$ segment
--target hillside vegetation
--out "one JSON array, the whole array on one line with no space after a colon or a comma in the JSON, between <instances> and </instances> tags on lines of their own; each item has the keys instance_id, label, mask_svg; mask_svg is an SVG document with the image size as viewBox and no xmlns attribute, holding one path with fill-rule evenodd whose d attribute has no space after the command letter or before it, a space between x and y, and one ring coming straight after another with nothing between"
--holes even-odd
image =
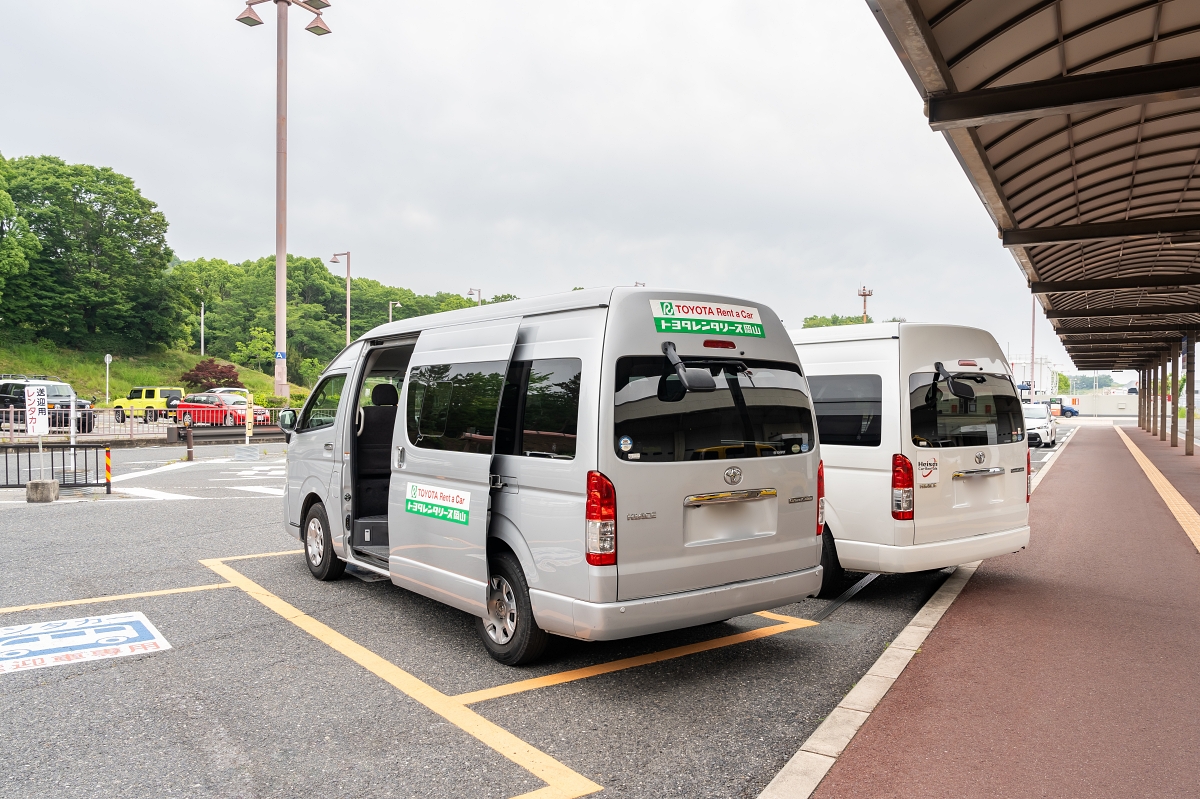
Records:
<instances>
[{"instance_id":1,"label":"hillside vegetation","mask_svg":"<svg viewBox=\"0 0 1200 799\"><path fill-rule=\"evenodd\" d=\"M105 366L102 354L62 349L49 344L2 344L0 348L0 373L42 374L55 376L71 384L79 396L86 398L96 397L102 406L105 394ZM134 356L115 356L110 368L110 399L126 395L132 386L178 386L186 388L180 381L181 374L193 368L200 359L200 355L179 351L166 351ZM273 376L238 365L239 380L255 394L256 402L260 404L273 393ZM295 399L307 393L306 389L292 384L292 394Z\"/></svg>"}]
</instances>

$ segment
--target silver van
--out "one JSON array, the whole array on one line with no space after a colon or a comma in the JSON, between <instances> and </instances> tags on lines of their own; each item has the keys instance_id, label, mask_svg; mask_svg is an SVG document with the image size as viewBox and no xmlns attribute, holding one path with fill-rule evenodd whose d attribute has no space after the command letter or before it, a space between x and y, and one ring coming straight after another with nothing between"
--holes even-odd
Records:
<instances>
[{"instance_id":1,"label":"silver van","mask_svg":"<svg viewBox=\"0 0 1200 799\"><path fill-rule=\"evenodd\" d=\"M347 563L476 616L481 640L495 660L514 666L537 658L552 634L587 640L617 639L707 623L796 601L817 592L821 586L822 471L809 389L789 337L772 310L745 300L652 288L592 289L431 315L382 325L349 346L327 368L301 412L283 411L279 422L289 436L285 524L304 544L308 568L321 581L338 578Z\"/></svg>"}]
</instances>

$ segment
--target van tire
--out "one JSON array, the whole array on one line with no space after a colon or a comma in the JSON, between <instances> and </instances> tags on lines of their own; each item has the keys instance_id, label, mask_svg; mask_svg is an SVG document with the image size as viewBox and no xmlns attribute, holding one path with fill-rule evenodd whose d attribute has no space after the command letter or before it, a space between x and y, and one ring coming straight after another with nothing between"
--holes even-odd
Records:
<instances>
[{"instance_id":1,"label":"van tire","mask_svg":"<svg viewBox=\"0 0 1200 799\"><path fill-rule=\"evenodd\" d=\"M823 571L821 588L817 595L818 598L831 598L840 593L839 589L844 580L845 573L838 557L834 540L827 525L823 531L821 564Z\"/></svg>"},{"instance_id":2,"label":"van tire","mask_svg":"<svg viewBox=\"0 0 1200 799\"><path fill-rule=\"evenodd\" d=\"M511 552L498 552L490 559L487 606L488 618L477 618L476 625L478 634L489 654L500 663L511 666L524 665L533 662L543 655L551 636L537 626L532 611L526 579L517 558ZM501 619L511 620L511 624L502 623Z\"/></svg>"},{"instance_id":3,"label":"van tire","mask_svg":"<svg viewBox=\"0 0 1200 799\"><path fill-rule=\"evenodd\" d=\"M115 421L117 424L121 424L125 421L125 416L124 412L121 408L117 408L114 412Z\"/></svg>"},{"instance_id":4,"label":"van tire","mask_svg":"<svg viewBox=\"0 0 1200 799\"><path fill-rule=\"evenodd\" d=\"M309 510L303 527L304 543L304 557L310 571L315 578L322 581L331 581L339 579L344 572L345 562L337 557L333 548L328 518L322 503L315 503Z\"/></svg>"}]
</instances>

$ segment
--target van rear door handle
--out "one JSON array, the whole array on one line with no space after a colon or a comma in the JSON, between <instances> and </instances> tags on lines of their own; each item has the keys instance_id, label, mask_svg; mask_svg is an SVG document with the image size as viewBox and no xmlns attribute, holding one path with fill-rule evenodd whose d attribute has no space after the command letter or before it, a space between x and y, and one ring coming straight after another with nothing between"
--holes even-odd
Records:
<instances>
[{"instance_id":1,"label":"van rear door handle","mask_svg":"<svg viewBox=\"0 0 1200 799\"><path fill-rule=\"evenodd\" d=\"M705 505L758 500L777 497L777 490L773 488L764 488L732 491L718 492L686 496L683 503L685 507L699 507Z\"/></svg>"},{"instance_id":2,"label":"van rear door handle","mask_svg":"<svg viewBox=\"0 0 1200 799\"><path fill-rule=\"evenodd\" d=\"M1002 467L993 467L990 468L956 471L952 474L953 479L959 479L975 477L987 477L997 475L1005 474L1006 470Z\"/></svg>"}]
</instances>

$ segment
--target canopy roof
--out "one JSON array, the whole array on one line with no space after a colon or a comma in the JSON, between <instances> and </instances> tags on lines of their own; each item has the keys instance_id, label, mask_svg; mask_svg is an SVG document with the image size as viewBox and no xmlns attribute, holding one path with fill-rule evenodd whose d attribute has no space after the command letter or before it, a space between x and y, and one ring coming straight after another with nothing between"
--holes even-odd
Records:
<instances>
[{"instance_id":1,"label":"canopy roof","mask_svg":"<svg viewBox=\"0 0 1200 799\"><path fill-rule=\"evenodd\" d=\"M1158 358L1158 351L1200 323L1200 1L1182 0L866 0L922 96L932 130L942 131L1078 369L1135 368Z\"/></svg>"}]
</instances>

